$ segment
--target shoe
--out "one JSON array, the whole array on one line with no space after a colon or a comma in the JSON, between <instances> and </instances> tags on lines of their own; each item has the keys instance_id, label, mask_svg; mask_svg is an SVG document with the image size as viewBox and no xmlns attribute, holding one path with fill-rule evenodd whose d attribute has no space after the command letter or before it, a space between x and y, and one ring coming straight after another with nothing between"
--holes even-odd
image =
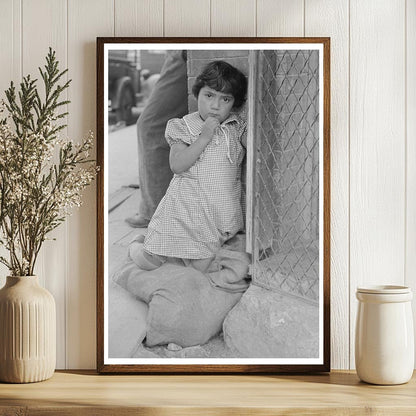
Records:
<instances>
[{"instance_id":1,"label":"shoe","mask_svg":"<svg viewBox=\"0 0 416 416\"><path fill-rule=\"evenodd\" d=\"M134 228L146 228L148 225L150 221L150 220L146 218L142 215L137 213L137 214L134 215L125 219L125 222Z\"/></svg>"}]
</instances>

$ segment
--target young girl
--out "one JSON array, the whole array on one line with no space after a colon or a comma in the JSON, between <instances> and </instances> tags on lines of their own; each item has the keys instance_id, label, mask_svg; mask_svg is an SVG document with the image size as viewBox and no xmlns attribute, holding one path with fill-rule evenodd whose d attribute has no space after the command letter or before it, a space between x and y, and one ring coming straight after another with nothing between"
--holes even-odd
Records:
<instances>
[{"instance_id":1,"label":"young girl","mask_svg":"<svg viewBox=\"0 0 416 416\"><path fill-rule=\"evenodd\" d=\"M176 118L168 121L165 135L170 147L170 166L174 174L167 191L159 205L149 224L146 237L141 236L131 243L129 249L130 256L139 267L145 270L153 270L160 266L169 258L182 259L185 265L190 265L203 272L207 270L216 253L221 246L243 228L244 224L240 200L241 196L241 165L244 155L244 149L241 143L245 136L245 122L233 110L239 109L245 101L247 82L244 74L226 62L215 61L208 64L197 78L192 91L198 102L198 111L187 115L180 119Z\"/></svg>"}]
</instances>

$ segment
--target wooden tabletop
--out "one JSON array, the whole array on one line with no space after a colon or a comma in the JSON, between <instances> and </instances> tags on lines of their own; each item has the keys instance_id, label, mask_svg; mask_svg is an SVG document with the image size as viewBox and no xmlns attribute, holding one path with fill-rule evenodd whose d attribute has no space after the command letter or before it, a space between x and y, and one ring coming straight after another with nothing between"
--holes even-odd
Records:
<instances>
[{"instance_id":1,"label":"wooden tabletop","mask_svg":"<svg viewBox=\"0 0 416 416\"><path fill-rule=\"evenodd\" d=\"M416 415L416 374L408 384L393 386L378 386L365 384L359 381L354 372L336 372L320 375L227 376L127 375L98 375L92 371L55 372L51 379L40 383L26 384L0 384L0 415L128 415L132 414L148 416L173 415L177 416L196 415L240 415L362 415L366 414L383 415Z\"/></svg>"}]
</instances>

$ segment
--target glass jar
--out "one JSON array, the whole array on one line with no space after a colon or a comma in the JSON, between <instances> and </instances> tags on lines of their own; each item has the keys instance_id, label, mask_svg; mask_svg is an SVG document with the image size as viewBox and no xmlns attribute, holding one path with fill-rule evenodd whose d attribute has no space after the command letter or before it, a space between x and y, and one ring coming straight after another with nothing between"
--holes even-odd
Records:
<instances>
[{"instance_id":1,"label":"glass jar","mask_svg":"<svg viewBox=\"0 0 416 416\"><path fill-rule=\"evenodd\" d=\"M410 288L403 286L388 286L374 286L366 288L358 288L356 295L359 302L356 328L355 351L355 361L357 374L361 380L368 383L386 385L407 383L412 376L414 365L414 335L411 302L413 295Z\"/></svg>"}]
</instances>

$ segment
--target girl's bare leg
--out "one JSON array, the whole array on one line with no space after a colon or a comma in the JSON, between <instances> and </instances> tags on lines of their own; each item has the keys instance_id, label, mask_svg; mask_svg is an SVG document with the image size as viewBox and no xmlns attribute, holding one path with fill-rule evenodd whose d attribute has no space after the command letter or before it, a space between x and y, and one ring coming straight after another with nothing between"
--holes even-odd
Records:
<instances>
[{"instance_id":1,"label":"girl's bare leg","mask_svg":"<svg viewBox=\"0 0 416 416\"><path fill-rule=\"evenodd\" d=\"M151 271L159 267L166 261L166 257L146 252L143 247L144 236L138 236L130 243L128 252L130 257L134 262L139 267L143 270Z\"/></svg>"},{"instance_id":2,"label":"girl's bare leg","mask_svg":"<svg viewBox=\"0 0 416 416\"><path fill-rule=\"evenodd\" d=\"M207 271L210 265L214 258L213 256L212 258L200 259L192 259L190 265L197 270L202 272L203 273Z\"/></svg>"}]
</instances>

